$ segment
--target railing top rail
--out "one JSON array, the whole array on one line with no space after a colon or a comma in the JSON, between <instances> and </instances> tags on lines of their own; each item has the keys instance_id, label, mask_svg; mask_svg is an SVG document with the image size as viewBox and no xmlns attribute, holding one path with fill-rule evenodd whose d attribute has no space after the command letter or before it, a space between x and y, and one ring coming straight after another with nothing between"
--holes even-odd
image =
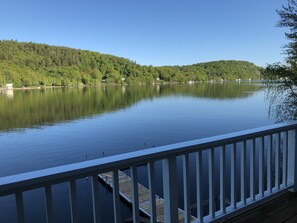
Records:
<instances>
[{"instance_id":1,"label":"railing top rail","mask_svg":"<svg viewBox=\"0 0 297 223\"><path fill-rule=\"evenodd\" d=\"M141 164L152 161L160 160L173 154L177 155L189 153L200 150L217 147L264 136L287 130L297 129L297 122L291 122L287 123L278 124L242 131L216 136L179 143L142 150L92 160L56 167L35 171L10 176L0 177L0 196L9 194L19 190L33 189L33 188L49 184L54 184L60 182L64 182L70 179L83 177L113 170Z\"/></svg>"}]
</instances>

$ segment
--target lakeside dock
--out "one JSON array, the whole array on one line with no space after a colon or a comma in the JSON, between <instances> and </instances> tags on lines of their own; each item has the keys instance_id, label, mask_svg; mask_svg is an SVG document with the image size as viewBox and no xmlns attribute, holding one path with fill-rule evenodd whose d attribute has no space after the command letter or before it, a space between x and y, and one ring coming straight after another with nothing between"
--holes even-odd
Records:
<instances>
[{"instance_id":1,"label":"lakeside dock","mask_svg":"<svg viewBox=\"0 0 297 223\"><path fill-rule=\"evenodd\" d=\"M119 181L119 191L121 198L122 198L129 203L132 204L132 186L131 188L132 182L131 177L119 170L118 169ZM149 193L150 193L149 189L138 183L139 208L140 212L147 216L148 217L150 217L150 206ZM156 195L156 213L157 221L160 222L164 222L164 199L163 199ZM108 173L99 174L98 176L101 181L106 184L107 187L112 188L113 188L112 183L112 172L108 172ZM183 210L179 208L178 210L178 214L179 222L182 223L184 222L184 212ZM195 217L191 216L191 221L195 221L196 219Z\"/></svg>"}]
</instances>

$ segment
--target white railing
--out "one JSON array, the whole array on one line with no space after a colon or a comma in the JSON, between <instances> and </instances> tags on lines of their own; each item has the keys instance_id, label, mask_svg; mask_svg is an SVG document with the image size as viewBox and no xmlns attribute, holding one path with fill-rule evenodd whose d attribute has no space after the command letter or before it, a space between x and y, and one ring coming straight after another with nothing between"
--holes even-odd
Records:
<instances>
[{"instance_id":1,"label":"white railing","mask_svg":"<svg viewBox=\"0 0 297 223\"><path fill-rule=\"evenodd\" d=\"M113 171L113 190L114 216L115 222L120 222L120 206L118 170L127 168L131 169L133 202L133 222L139 222L139 212L137 190L137 166L147 164L150 194L150 204L151 222L156 222L156 207L155 198L156 194L155 161L162 161L163 176L164 206L165 222L178 223L178 186L183 186L185 222L190 222L191 215L191 206L197 207L194 216L200 222L222 221L227 218L241 213L289 190L297 192L297 164L296 139L297 123L281 124L218 136L159 147L73 164L0 178L0 197L15 194L18 219L20 223L25 222L25 217L23 197L23 192L39 188L44 188L47 223L53 222L52 186L62 182L68 182L69 186L71 217L73 223L77 222L77 213L76 180L86 177L92 177L93 218L96 223L102 222L100 210L100 202L98 182L98 174ZM178 185L177 167L177 159L182 155L183 169L183 185ZM190 171L195 171L196 183L196 192L190 191ZM190 204L190 197L195 193L196 204ZM190 169L190 160L195 160L195 168ZM219 187L214 183L219 181ZM206 186L208 193L204 193ZM214 161L219 159L219 163Z\"/></svg>"}]
</instances>

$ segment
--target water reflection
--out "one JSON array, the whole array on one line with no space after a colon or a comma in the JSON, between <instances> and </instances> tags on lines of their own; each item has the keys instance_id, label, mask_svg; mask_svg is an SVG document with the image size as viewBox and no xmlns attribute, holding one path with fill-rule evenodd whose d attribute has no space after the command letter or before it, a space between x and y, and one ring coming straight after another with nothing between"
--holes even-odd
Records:
<instances>
[{"instance_id":1,"label":"water reflection","mask_svg":"<svg viewBox=\"0 0 297 223\"><path fill-rule=\"evenodd\" d=\"M0 98L2 96L8 98L9 99L13 99L14 95L14 91L11 89L7 89L5 90L1 90L0 93Z\"/></svg>"},{"instance_id":2,"label":"water reflection","mask_svg":"<svg viewBox=\"0 0 297 223\"><path fill-rule=\"evenodd\" d=\"M15 132L0 134L1 139L0 176L4 176L98 158L163 145L261 126L267 124L267 117L263 102L262 86L233 83L213 84L185 85L104 86L96 88L54 89L15 91L13 100L9 100L6 95L0 95L0 129L5 131L9 129L36 126L79 119L86 117L95 116L89 119L85 119L41 129L29 129L20 134ZM53 185L54 215L54 221L62 223L70 222L69 209L68 184ZM77 181L77 189L79 216L79 222L92 222L91 180L82 179ZM33 223L45 222L44 213L40 191L30 191L23 194L26 205L26 219ZM11 197L0 199L0 222L17 222L15 202ZM112 194L106 192L105 186L100 184L100 198L104 222L113 222L112 207ZM158 195L163 196L162 178L162 162L157 161L155 166L156 170L156 191ZM147 167L143 166L138 169L140 183L147 186ZM122 221L132 216L131 209L121 202ZM182 182L182 174L181 157L178 157L178 182ZM190 161L191 174L195 173L195 156L191 156ZM207 180L207 157L204 156L203 171ZM190 190L195 194L196 187L193 183ZM218 153L215 157L215 165L219 164ZM179 197L183 194L180 186ZM227 147L226 158L230 153ZM113 111L118 111L111 114L106 114ZM207 200L207 191L204 199ZM181 202L178 207L183 207Z\"/></svg>"},{"instance_id":3,"label":"water reflection","mask_svg":"<svg viewBox=\"0 0 297 223\"><path fill-rule=\"evenodd\" d=\"M269 102L269 106L268 115L270 119L275 121L277 123L293 120L297 120L297 99L288 88L283 88L282 86L278 85L270 85L266 90L266 94L265 99Z\"/></svg>"},{"instance_id":4,"label":"water reflection","mask_svg":"<svg viewBox=\"0 0 297 223\"><path fill-rule=\"evenodd\" d=\"M52 89L30 90L4 91L0 94L0 131L5 131L17 128L24 128L73 120L109 112L128 107L142 100L173 95L178 95L221 100L226 99L233 99L246 97L263 88L259 85L231 83L224 83L222 84L209 84L187 85L153 85L131 86L105 86L98 88L72 88Z\"/></svg>"}]
</instances>

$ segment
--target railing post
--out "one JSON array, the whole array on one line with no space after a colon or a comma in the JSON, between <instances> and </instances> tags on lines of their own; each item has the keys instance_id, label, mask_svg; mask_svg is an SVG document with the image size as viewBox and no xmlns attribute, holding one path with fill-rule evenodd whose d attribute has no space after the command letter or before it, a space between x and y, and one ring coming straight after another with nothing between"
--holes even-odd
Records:
<instances>
[{"instance_id":1,"label":"railing post","mask_svg":"<svg viewBox=\"0 0 297 223\"><path fill-rule=\"evenodd\" d=\"M45 188L45 197L46 213L46 217L47 223L53 223L53 207L52 196L52 192L51 185L47 185Z\"/></svg>"},{"instance_id":2,"label":"railing post","mask_svg":"<svg viewBox=\"0 0 297 223\"><path fill-rule=\"evenodd\" d=\"M100 210L100 206L99 195L100 197L99 191L99 187L98 176L97 174L93 174L92 179L92 192L93 210L93 215L94 223L101 223Z\"/></svg>"},{"instance_id":3,"label":"railing post","mask_svg":"<svg viewBox=\"0 0 297 223\"><path fill-rule=\"evenodd\" d=\"M242 205L246 205L246 139L243 143L243 145L241 153L241 170L240 168L241 174L241 199Z\"/></svg>"},{"instance_id":4,"label":"railing post","mask_svg":"<svg viewBox=\"0 0 297 223\"><path fill-rule=\"evenodd\" d=\"M297 129L293 130L288 131L288 178L287 178L289 183L293 183L294 184L293 188L288 191L295 192L297 192L297 150L296 152L297 146L296 134Z\"/></svg>"},{"instance_id":5,"label":"railing post","mask_svg":"<svg viewBox=\"0 0 297 223\"><path fill-rule=\"evenodd\" d=\"M138 188L138 184L137 167L135 166L131 166L133 167L130 167L132 182L131 180L132 197L132 201L133 219L133 223L138 223L140 222L139 215L139 205Z\"/></svg>"},{"instance_id":6,"label":"railing post","mask_svg":"<svg viewBox=\"0 0 297 223\"><path fill-rule=\"evenodd\" d=\"M150 205L150 215L151 213L150 221L151 223L155 223L157 221L156 214L156 200L155 183L155 171L154 162L149 162L148 165L148 172L149 180L148 178L149 183L149 187Z\"/></svg>"},{"instance_id":7,"label":"railing post","mask_svg":"<svg viewBox=\"0 0 297 223\"><path fill-rule=\"evenodd\" d=\"M18 218L18 222L21 223L25 223L24 207L23 196L22 192L19 192L15 194L16 198L17 212Z\"/></svg>"},{"instance_id":8,"label":"railing post","mask_svg":"<svg viewBox=\"0 0 297 223\"><path fill-rule=\"evenodd\" d=\"M196 176L197 196L197 218L199 222L199 223L203 222L203 180L202 163L202 151L198 151L197 153L196 151L196 171L197 169Z\"/></svg>"},{"instance_id":9,"label":"railing post","mask_svg":"<svg viewBox=\"0 0 297 223\"><path fill-rule=\"evenodd\" d=\"M189 156L190 155L186 154L184 155L183 156L183 172L184 190L184 205L185 217L184 222L187 223L191 221L191 215L190 198L190 173L189 160Z\"/></svg>"},{"instance_id":10,"label":"railing post","mask_svg":"<svg viewBox=\"0 0 297 223\"><path fill-rule=\"evenodd\" d=\"M176 163L176 159L175 155L172 155L166 159L163 160L163 180L164 202L164 222L177 223L178 223L178 200L177 193L178 195L177 184Z\"/></svg>"},{"instance_id":11,"label":"railing post","mask_svg":"<svg viewBox=\"0 0 297 223\"><path fill-rule=\"evenodd\" d=\"M232 148L231 151L231 157L230 155L231 161L230 160L231 164L231 180L230 185L231 183L230 193L231 191L231 207L234 209L238 208L237 207L237 200L236 193L237 195L236 186L236 143L234 143Z\"/></svg>"},{"instance_id":12,"label":"railing post","mask_svg":"<svg viewBox=\"0 0 297 223\"><path fill-rule=\"evenodd\" d=\"M272 191L272 157L273 141L273 135L271 135L273 134L269 135L269 146L267 150L267 190L271 195Z\"/></svg>"},{"instance_id":13,"label":"railing post","mask_svg":"<svg viewBox=\"0 0 297 223\"><path fill-rule=\"evenodd\" d=\"M215 217L215 184L214 186L215 181L214 176L215 172L214 167L214 149L212 148L208 150L208 156L209 180L209 215L211 219L214 219Z\"/></svg>"},{"instance_id":14,"label":"railing post","mask_svg":"<svg viewBox=\"0 0 297 223\"><path fill-rule=\"evenodd\" d=\"M113 171L113 179L112 183L113 187L113 198L114 216L114 221L115 223L119 223L121 222L120 209L120 203L119 186L119 179L118 170L114 170L116 171Z\"/></svg>"},{"instance_id":15,"label":"railing post","mask_svg":"<svg viewBox=\"0 0 297 223\"><path fill-rule=\"evenodd\" d=\"M76 186L76 182L74 179L69 182L69 192L70 202L71 218L71 223L77 223L78 221L77 203L77 201Z\"/></svg>"}]
</instances>

